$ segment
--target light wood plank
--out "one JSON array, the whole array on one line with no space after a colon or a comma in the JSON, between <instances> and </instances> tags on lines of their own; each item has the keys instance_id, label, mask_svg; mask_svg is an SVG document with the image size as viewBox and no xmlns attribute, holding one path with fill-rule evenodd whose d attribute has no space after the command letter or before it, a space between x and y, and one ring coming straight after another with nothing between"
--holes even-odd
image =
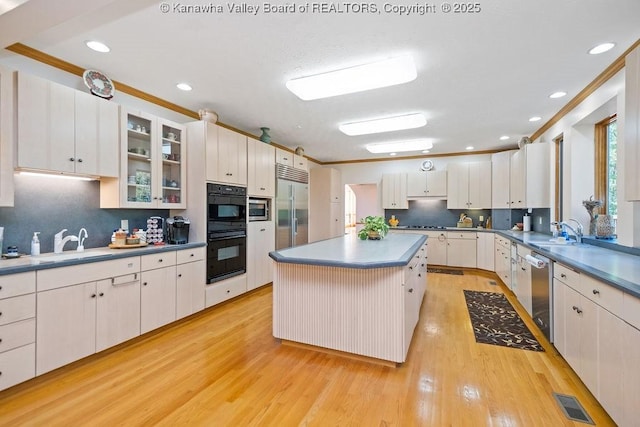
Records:
<instances>
[{"instance_id":1,"label":"light wood plank","mask_svg":"<svg viewBox=\"0 0 640 427\"><path fill-rule=\"evenodd\" d=\"M0 393L0 425L129 425L288 426L292 425L501 426L582 426L566 419L551 396L553 392L575 395L599 427L614 424L559 355L543 338L531 322L527 322L547 351L543 353L475 343L462 289L504 292L504 287L489 284L492 278L466 271L463 276L429 273L428 287L407 362L395 368L282 344L272 337L271 286L265 287L118 346ZM520 313L525 313L510 292L506 291L508 298Z\"/></svg>"}]
</instances>

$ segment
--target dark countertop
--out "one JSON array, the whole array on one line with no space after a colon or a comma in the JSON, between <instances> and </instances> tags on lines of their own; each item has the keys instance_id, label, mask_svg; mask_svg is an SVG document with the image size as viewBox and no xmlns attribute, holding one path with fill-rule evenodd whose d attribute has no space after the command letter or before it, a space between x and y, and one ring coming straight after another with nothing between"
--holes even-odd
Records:
<instances>
[{"instance_id":1,"label":"dark countertop","mask_svg":"<svg viewBox=\"0 0 640 427\"><path fill-rule=\"evenodd\" d=\"M355 234L320 241L308 244L270 252L269 256L277 262L336 267L364 269L403 266L407 265L426 240L428 236L408 233L394 234L390 233L380 240L359 240Z\"/></svg>"},{"instance_id":2,"label":"dark countertop","mask_svg":"<svg viewBox=\"0 0 640 427\"><path fill-rule=\"evenodd\" d=\"M164 252L182 250L206 246L205 242L190 243L177 245L167 245L157 246L151 245L140 248L112 249L107 247L88 249L82 252L78 252L71 250L65 251L61 254L46 253L36 257L28 256L23 256L13 259L4 259L0 260L0 276L5 275L75 265L104 261L121 258Z\"/></svg>"}]
</instances>

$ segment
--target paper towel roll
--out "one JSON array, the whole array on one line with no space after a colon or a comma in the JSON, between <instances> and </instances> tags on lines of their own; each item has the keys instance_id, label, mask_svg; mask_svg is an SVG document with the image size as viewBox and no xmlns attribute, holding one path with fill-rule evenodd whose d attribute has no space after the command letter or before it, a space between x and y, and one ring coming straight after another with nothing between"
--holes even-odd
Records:
<instances>
[{"instance_id":1,"label":"paper towel roll","mask_svg":"<svg viewBox=\"0 0 640 427\"><path fill-rule=\"evenodd\" d=\"M528 263L537 268L542 268L545 266L545 262L531 255L526 255L525 258Z\"/></svg>"},{"instance_id":2,"label":"paper towel roll","mask_svg":"<svg viewBox=\"0 0 640 427\"><path fill-rule=\"evenodd\" d=\"M531 231L531 216L529 215L525 215L523 218L523 231Z\"/></svg>"}]
</instances>

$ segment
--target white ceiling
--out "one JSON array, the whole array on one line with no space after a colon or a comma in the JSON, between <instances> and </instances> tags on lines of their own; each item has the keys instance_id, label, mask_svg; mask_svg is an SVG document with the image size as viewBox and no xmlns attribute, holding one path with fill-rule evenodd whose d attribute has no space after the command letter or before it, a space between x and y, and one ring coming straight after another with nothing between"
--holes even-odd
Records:
<instances>
[{"instance_id":1,"label":"white ceiling","mask_svg":"<svg viewBox=\"0 0 640 427\"><path fill-rule=\"evenodd\" d=\"M168 1L169 6L181 4L221 5L223 13L161 13L158 1L140 0L83 2L79 0L55 1L31 0L0 17L0 31L3 47L17 41L79 66L103 71L111 78L195 111L201 108L214 108L224 123L259 136L261 126L269 127L274 141L288 147L304 146L306 154L321 161L333 161L387 157L366 152L365 143L418 138L434 138L433 154L463 152L469 144L482 151L514 146L521 136L531 135L640 37L640 1L636 0L489 0L480 1L481 12L473 14L442 13L440 0L430 3L438 7L436 14L400 16L382 11L383 2L377 2L380 14L352 13L263 13L255 15L228 12L227 6L232 2L193 0L183 3ZM418 78L408 84L321 100L302 101L285 88L286 80L407 53L413 55L418 69ZM337 130L340 123L421 111L428 119L427 127L372 136L346 136ZM85 40L97 39L112 47L109 54L99 54L84 47ZM588 55L586 50L606 40L618 43L614 49L601 55ZM177 82L188 82L195 90L185 93L175 88ZM569 93L564 99L549 99L548 95L560 89ZM541 122L529 123L528 117L541 116ZM286 4L302 5L308 2L294 0ZM510 135L510 141L499 141L501 135ZM249 0L248 4L262 5L263 1Z\"/></svg>"}]
</instances>

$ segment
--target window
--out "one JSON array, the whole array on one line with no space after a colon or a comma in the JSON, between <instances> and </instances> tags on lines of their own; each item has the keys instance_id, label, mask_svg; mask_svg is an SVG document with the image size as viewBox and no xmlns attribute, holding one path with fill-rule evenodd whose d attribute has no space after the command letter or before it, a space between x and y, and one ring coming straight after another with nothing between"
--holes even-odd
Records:
<instances>
[{"instance_id":1,"label":"window","mask_svg":"<svg viewBox=\"0 0 640 427\"><path fill-rule=\"evenodd\" d=\"M617 217L617 123L615 115L596 124L595 135L595 146L596 150L595 157L595 190L594 195L596 199L603 201L603 205L600 209L599 213L612 215L615 221Z\"/></svg>"}]
</instances>

